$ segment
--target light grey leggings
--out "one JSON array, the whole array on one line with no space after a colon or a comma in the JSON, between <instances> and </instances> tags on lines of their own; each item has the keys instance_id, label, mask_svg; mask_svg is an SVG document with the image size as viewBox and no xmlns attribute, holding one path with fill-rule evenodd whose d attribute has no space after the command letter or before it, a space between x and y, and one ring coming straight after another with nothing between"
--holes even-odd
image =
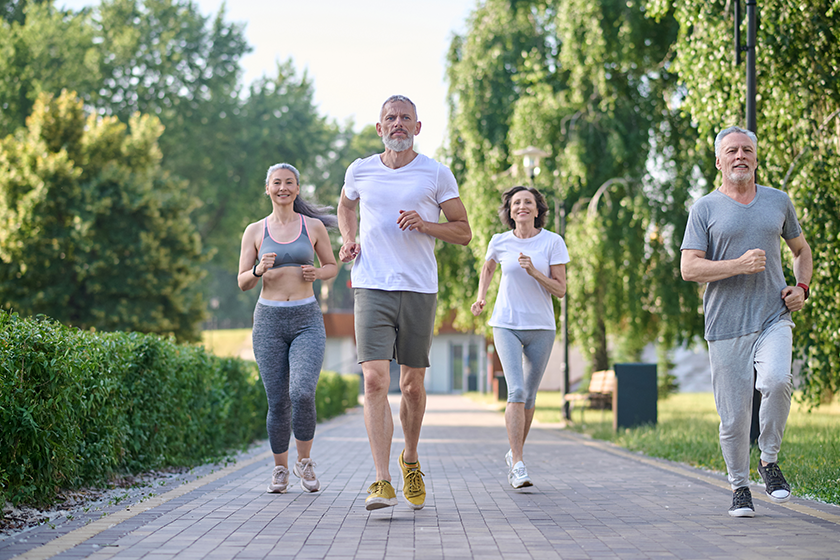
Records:
<instances>
[{"instance_id":1,"label":"light grey leggings","mask_svg":"<svg viewBox=\"0 0 840 560\"><path fill-rule=\"evenodd\" d=\"M498 327L493 327L494 344L502 365L508 389L508 395L507 402L525 403L525 408L530 410L535 407L536 395L550 356L556 332L551 330L517 330Z\"/></svg>"},{"instance_id":2,"label":"light grey leggings","mask_svg":"<svg viewBox=\"0 0 840 560\"><path fill-rule=\"evenodd\" d=\"M793 323L787 314L762 332L729 339L709 342L712 382L716 405L720 419L720 442L731 488L735 489L749 484L750 452L749 438L752 414L753 380L755 370L755 388L762 394L759 418L760 434L758 441L762 461L776 463L790 407L792 388L791 359L792 355L792 331Z\"/></svg>"},{"instance_id":3,"label":"light grey leggings","mask_svg":"<svg viewBox=\"0 0 840 560\"><path fill-rule=\"evenodd\" d=\"M322 313L314 297L302 305L284 306L267 305L259 301L255 309L252 336L254 353L266 392L268 402L267 429L272 452L277 455L288 451L293 426L296 439L307 442L314 438L316 420L315 393L324 357L326 337Z\"/></svg>"}]
</instances>

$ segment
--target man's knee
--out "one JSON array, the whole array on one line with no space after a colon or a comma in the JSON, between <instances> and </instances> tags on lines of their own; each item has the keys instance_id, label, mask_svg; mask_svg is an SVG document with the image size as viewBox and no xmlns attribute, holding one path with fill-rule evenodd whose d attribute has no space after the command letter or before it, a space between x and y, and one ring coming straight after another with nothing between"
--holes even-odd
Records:
<instances>
[{"instance_id":1,"label":"man's knee","mask_svg":"<svg viewBox=\"0 0 840 560\"><path fill-rule=\"evenodd\" d=\"M403 397L410 399L417 399L422 398L425 394L425 387L424 383L425 375L425 368L409 368L401 367L400 388Z\"/></svg>"},{"instance_id":2,"label":"man's knee","mask_svg":"<svg viewBox=\"0 0 840 560\"><path fill-rule=\"evenodd\" d=\"M382 361L385 365L374 362L364 362L362 365L365 393L370 395L380 393L387 393L390 386L390 382L389 361Z\"/></svg>"}]
</instances>

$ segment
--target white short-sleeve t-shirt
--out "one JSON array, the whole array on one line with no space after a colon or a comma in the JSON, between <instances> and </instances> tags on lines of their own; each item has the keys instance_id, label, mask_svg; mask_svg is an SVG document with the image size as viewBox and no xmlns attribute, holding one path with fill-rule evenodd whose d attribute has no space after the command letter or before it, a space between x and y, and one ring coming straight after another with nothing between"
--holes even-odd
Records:
<instances>
[{"instance_id":1,"label":"white short-sleeve t-shirt","mask_svg":"<svg viewBox=\"0 0 840 560\"><path fill-rule=\"evenodd\" d=\"M489 244L485 260L492 260L500 264L502 275L499 290L489 325L495 327L523 330L556 330L551 294L522 268L518 261L520 253L530 257L535 268L545 275L550 277L550 265L567 264L570 260L565 242L561 236L542 228L536 236L526 239L519 239L511 231L493 236Z\"/></svg>"},{"instance_id":2,"label":"white short-sleeve t-shirt","mask_svg":"<svg viewBox=\"0 0 840 560\"><path fill-rule=\"evenodd\" d=\"M354 264L351 275L353 287L394 291L410 291L422 293L436 293L438 289L437 263L434 253L435 240L432 236L415 231L401 230L396 223L401 211L416 210L423 220L437 223L440 217L440 204L459 196L456 180L448 167L419 153L411 163L397 169L392 169L383 164L379 155L356 160L348 168L345 176L344 193L347 198L360 201L360 239L361 251Z\"/></svg>"}]
</instances>

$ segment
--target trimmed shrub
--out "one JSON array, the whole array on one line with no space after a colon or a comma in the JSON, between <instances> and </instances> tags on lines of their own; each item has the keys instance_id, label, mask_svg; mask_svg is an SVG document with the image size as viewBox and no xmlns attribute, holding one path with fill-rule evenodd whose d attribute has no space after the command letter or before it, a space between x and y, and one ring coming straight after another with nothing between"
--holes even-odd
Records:
<instances>
[{"instance_id":1,"label":"trimmed shrub","mask_svg":"<svg viewBox=\"0 0 840 560\"><path fill-rule=\"evenodd\" d=\"M100 484L117 474L134 473L170 466L190 466L221 457L232 448L242 448L265 434L266 399L255 363L209 355L200 347L182 345L151 335L132 333L92 333L69 328L47 318L23 319L16 314L0 313L0 503L44 503L51 500L58 489Z\"/></svg>"},{"instance_id":2,"label":"trimmed shrub","mask_svg":"<svg viewBox=\"0 0 840 560\"><path fill-rule=\"evenodd\" d=\"M347 374L342 375L332 371L321 371L316 392L316 405L317 417L319 421L334 417L344 413L348 409L358 405L360 379L358 375Z\"/></svg>"}]
</instances>

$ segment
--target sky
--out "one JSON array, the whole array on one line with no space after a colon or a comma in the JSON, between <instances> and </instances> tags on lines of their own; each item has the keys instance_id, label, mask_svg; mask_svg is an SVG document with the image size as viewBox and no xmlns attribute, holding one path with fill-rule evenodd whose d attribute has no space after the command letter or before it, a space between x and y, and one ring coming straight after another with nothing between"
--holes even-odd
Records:
<instances>
[{"instance_id":1,"label":"sky","mask_svg":"<svg viewBox=\"0 0 840 560\"><path fill-rule=\"evenodd\" d=\"M447 117L445 71L446 54L453 34L464 34L467 19L479 0L228 0L225 21L245 23L245 37L254 50L242 59L246 84L263 75L276 76L276 64L291 58L298 72L306 71L314 86L314 99L321 113L342 124L352 118L356 131L377 121L382 102L392 94L406 95L416 103L422 127L416 141L417 150L431 156L444 142ZM223 0L196 0L202 14L215 16L223 4ZM56 0L55 5L73 9L98 5L98 0Z\"/></svg>"}]
</instances>

